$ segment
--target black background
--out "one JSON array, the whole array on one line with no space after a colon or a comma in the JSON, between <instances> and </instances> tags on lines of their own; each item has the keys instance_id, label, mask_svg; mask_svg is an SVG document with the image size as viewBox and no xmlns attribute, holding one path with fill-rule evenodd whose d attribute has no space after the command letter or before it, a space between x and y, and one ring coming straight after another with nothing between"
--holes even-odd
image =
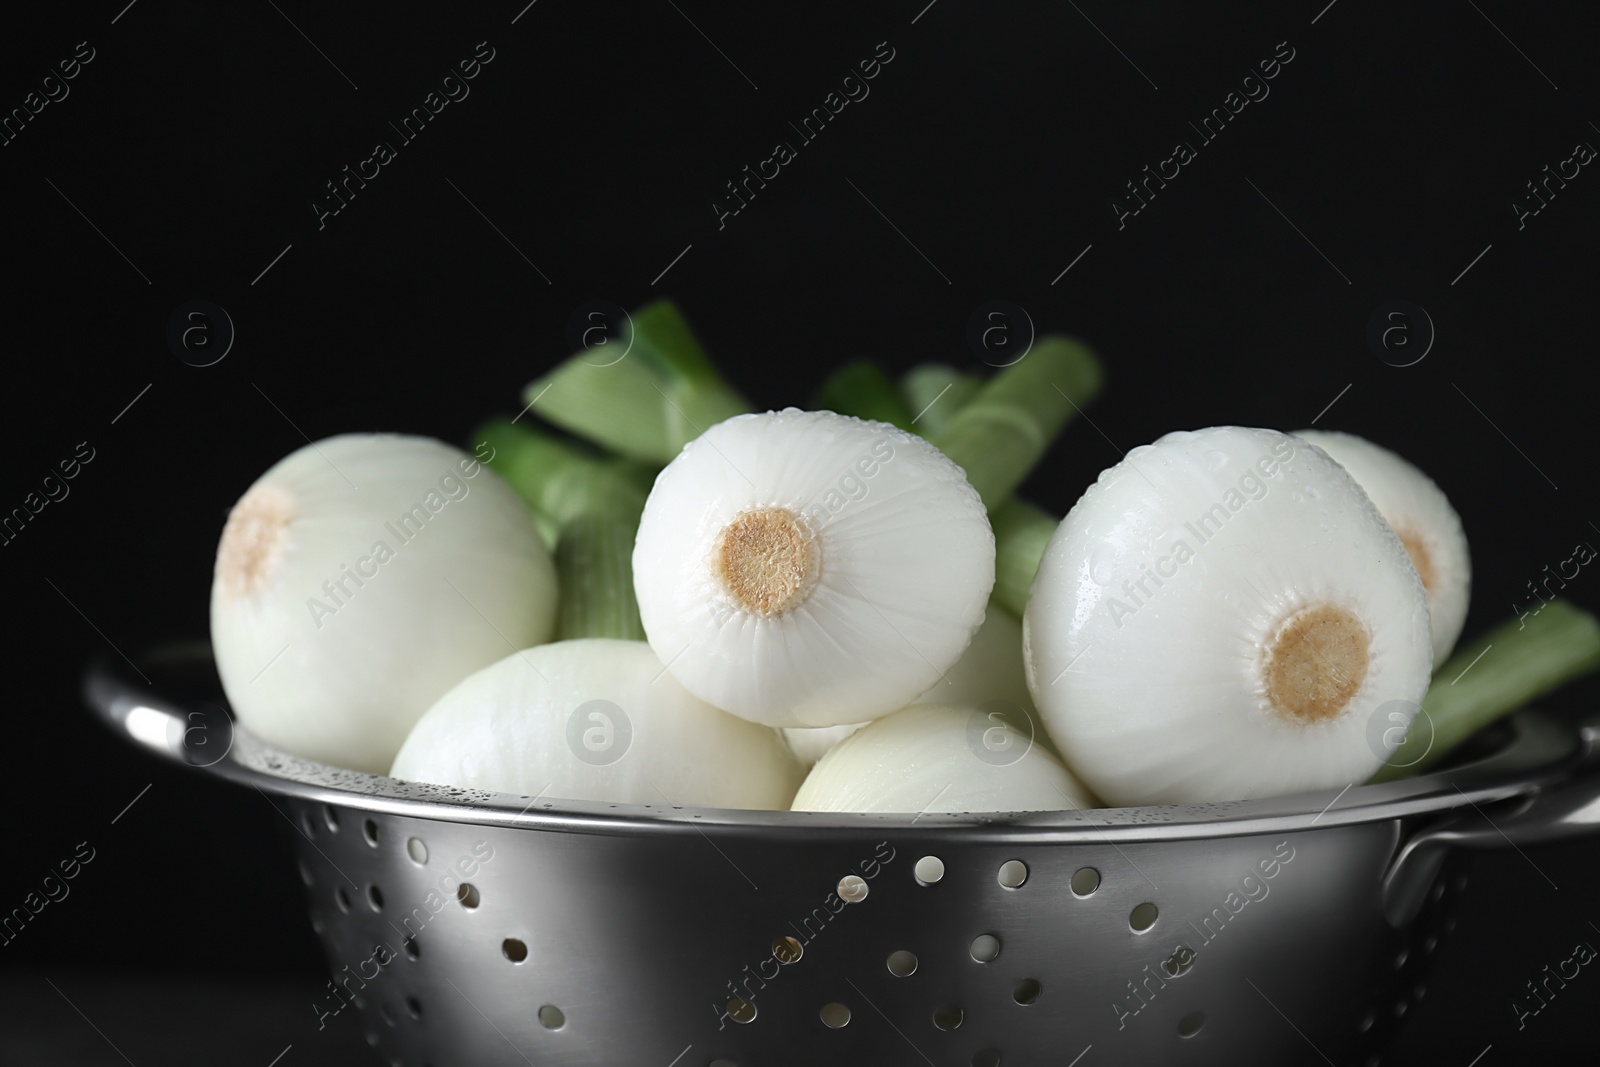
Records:
<instances>
[{"instance_id":1,"label":"black background","mask_svg":"<svg viewBox=\"0 0 1600 1067\"><path fill-rule=\"evenodd\" d=\"M1468 636L1508 618L1530 581L1599 534L1593 498L1592 331L1600 177L1588 166L1520 230L1511 203L1580 141L1600 144L1592 6L1479 3L1024 4L722 5L694 2L434 4L187 3L113 0L9 15L0 47L0 109L12 109L85 39L96 56L0 155L8 342L0 510L10 511L84 440L96 457L0 554L8 639L10 815L0 857L0 911L10 910L85 839L97 858L0 956L0 1050L30 1063L152 1062L262 1063L293 1042L296 1063L356 1062L354 1023L316 1033L311 1003L323 980L278 816L260 798L160 766L109 738L80 705L77 678L91 654L204 633L212 553L227 508L260 471L305 441L352 429L402 429L462 443L485 415L518 411L521 386L567 353L568 317L587 300L677 299L728 376L760 407L804 403L824 370L865 355L898 369L929 359L982 368L964 337L973 309L995 297L1022 305L1039 328L1087 338L1108 366L1107 391L1027 486L1028 495L1059 512L1121 451L1173 429L1224 423L1351 430L1397 449L1435 476L1461 512L1474 548L1475 586ZM1389 1063L1495 1063L1582 1052L1600 978L1583 976L1520 1032L1510 1005L1523 983L1597 933L1595 845L1584 842L1481 855L1460 927ZM311 203L352 166L483 40L496 57L394 162L320 229ZM895 51L869 88L722 229L712 205L746 164L753 166L884 40ZM168 315L191 298L222 305L238 331L227 358L205 369L185 365L166 345ZM1364 340L1370 313L1395 298L1425 307L1438 336L1420 364L1391 367ZM1211 145L1189 129L1286 41L1295 58ZM1184 139L1199 156L1120 230L1112 201ZM1582 714L1600 690L1591 680L1546 702L1564 715ZM1600 578L1584 570L1567 591L1580 605L1600 606Z\"/></svg>"}]
</instances>

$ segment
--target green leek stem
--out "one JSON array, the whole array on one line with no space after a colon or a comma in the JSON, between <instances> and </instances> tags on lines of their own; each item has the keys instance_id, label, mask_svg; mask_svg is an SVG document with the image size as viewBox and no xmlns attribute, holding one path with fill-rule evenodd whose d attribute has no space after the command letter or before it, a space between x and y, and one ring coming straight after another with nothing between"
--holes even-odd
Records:
<instances>
[{"instance_id":1,"label":"green leek stem","mask_svg":"<svg viewBox=\"0 0 1600 1067\"><path fill-rule=\"evenodd\" d=\"M979 377L963 373L950 366L941 364L923 364L906 373L901 379L900 386L905 406L912 412L912 429L926 437L943 433L957 413L982 388L983 382Z\"/></svg>"},{"instance_id":2,"label":"green leek stem","mask_svg":"<svg viewBox=\"0 0 1600 1067\"><path fill-rule=\"evenodd\" d=\"M993 599L1019 618L1023 615L1029 596L1031 586L1048 542L1060 524L1060 520L1036 505L1013 497L991 512L991 522L996 540L996 577Z\"/></svg>"},{"instance_id":3,"label":"green leek stem","mask_svg":"<svg viewBox=\"0 0 1600 1067\"><path fill-rule=\"evenodd\" d=\"M944 431L929 438L965 471L988 508L996 508L1019 486L1069 420L1099 392L1102 374L1098 361L1084 344L1062 336L1042 337L1027 355L986 382L971 400L960 408Z\"/></svg>"},{"instance_id":4,"label":"green leek stem","mask_svg":"<svg viewBox=\"0 0 1600 1067\"><path fill-rule=\"evenodd\" d=\"M625 337L571 357L526 387L524 399L539 417L631 459L659 464L671 461L686 443L714 424L749 410L749 404L723 379L699 344L681 313L673 303L662 299L631 312L632 327Z\"/></svg>"},{"instance_id":5,"label":"green leek stem","mask_svg":"<svg viewBox=\"0 0 1600 1067\"><path fill-rule=\"evenodd\" d=\"M829 376L818 391L817 399L821 408L864 419L890 423L903 430L913 431L912 414L895 385L877 364L858 362L841 367Z\"/></svg>"},{"instance_id":6,"label":"green leek stem","mask_svg":"<svg viewBox=\"0 0 1600 1067\"><path fill-rule=\"evenodd\" d=\"M1492 722L1568 682L1600 668L1600 622L1590 613L1558 598L1523 620L1509 620L1457 652L1439 669L1406 738L1371 781L1376 783L1404 778L1427 771L1466 738Z\"/></svg>"}]
</instances>

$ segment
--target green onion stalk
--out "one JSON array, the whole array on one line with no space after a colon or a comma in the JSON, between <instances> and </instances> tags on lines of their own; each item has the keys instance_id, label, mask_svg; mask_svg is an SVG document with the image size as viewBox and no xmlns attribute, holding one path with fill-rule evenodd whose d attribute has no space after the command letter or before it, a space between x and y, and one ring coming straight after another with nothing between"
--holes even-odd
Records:
<instances>
[{"instance_id":1,"label":"green onion stalk","mask_svg":"<svg viewBox=\"0 0 1600 1067\"><path fill-rule=\"evenodd\" d=\"M1373 779L1374 783L1397 780L1427 771L1468 737L1512 711L1577 678L1600 669L1600 624L1592 614L1558 598L1524 621L1508 620L1471 644L1459 649L1439 668L1404 740Z\"/></svg>"},{"instance_id":2,"label":"green onion stalk","mask_svg":"<svg viewBox=\"0 0 1600 1067\"><path fill-rule=\"evenodd\" d=\"M633 311L622 337L573 356L527 386L523 399L541 418L627 458L660 465L670 461L686 444L712 425L750 410L749 404L722 377L703 350L674 303L662 299Z\"/></svg>"},{"instance_id":3,"label":"green onion stalk","mask_svg":"<svg viewBox=\"0 0 1600 1067\"><path fill-rule=\"evenodd\" d=\"M868 362L857 362L841 367L826 379L817 394L818 407L864 419L890 423L903 430L914 432L913 416L899 390L880 367Z\"/></svg>"},{"instance_id":4,"label":"green onion stalk","mask_svg":"<svg viewBox=\"0 0 1600 1067\"><path fill-rule=\"evenodd\" d=\"M1098 393L1103 378L1098 361L1087 347L1077 341L1056 335L1040 339L1023 359L1007 367L980 387L941 430L928 438L966 471L967 477L991 511L1007 500L1069 421Z\"/></svg>"},{"instance_id":5,"label":"green onion stalk","mask_svg":"<svg viewBox=\"0 0 1600 1067\"><path fill-rule=\"evenodd\" d=\"M633 461L600 456L536 430L499 419L479 429L477 440L488 442L494 450L489 466L504 477L528 504L554 552L560 586L556 640L591 637L643 640L644 634L633 589L631 558L639 521L654 474L652 467Z\"/></svg>"},{"instance_id":6,"label":"green onion stalk","mask_svg":"<svg viewBox=\"0 0 1600 1067\"><path fill-rule=\"evenodd\" d=\"M1081 343L1062 337L1046 337L1022 360L1000 371L988 383L944 365L924 364L903 375L900 388L907 407L916 409L912 427L931 439L962 465L988 505L996 540L996 581L993 600L1018 617L1024 613L1029 591L1046 546L1061 520L1038 506L1011 496L1059 433L1099 392L1104 376L1095 355Z\"/></svg>"},{"instance_id":7,"label":"green onion stalk","mask_svg":"<svg viewBox=\"0 0 1600 1067\"><path fill-rule=\"evenodd\" d=\"M900 383L903 404L912 414L912 428L926 437L944 432L956 414L983 386L981 377L964 373L944 364L922 364L902 375Z\"/></svg>"},{"instance_id":8,"label":"green onion stalk","mask_svg":"<svg viewBox=\"0 0 1600 1067\"><path fill-rule=\"evenodd\" d=\"M993 597L999 604L1020 618L1028 601L1030 589L1048 542L1058 528L1061 520L1038 506L1012 497L993 511L990 516L996 540L996 578Z\"/></svg>"}]
</instances>

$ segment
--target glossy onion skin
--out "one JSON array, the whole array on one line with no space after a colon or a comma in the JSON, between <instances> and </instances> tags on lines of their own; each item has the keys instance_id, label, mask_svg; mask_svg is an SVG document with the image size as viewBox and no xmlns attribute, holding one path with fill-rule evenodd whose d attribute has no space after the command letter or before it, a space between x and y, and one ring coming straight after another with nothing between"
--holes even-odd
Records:
<instances>
[{"instance_id":1,"label":"glossy onion skin","mask_svg":"<svg viewBox=\"0 0 1600 1067\"><path fill-rule=\"evenodd\" d=\"M796 756L807 770L812 767L831 750L866 723L825 727L785 727L782 731Z\"/></svg>"},{"instance_id":2,"label":"glossy onion skin","mask_svg":"<svg viewBox=\"0 0 1600 1067\"><path fill-rule=\"evenodd\" d=\"M998 604L991 602L984 620L963 655L932 688L916 699L917 704L938 703L999 711L1022 729L1021 716L1031 723L1034 742L1053 748L1053 743L1043 725L1028 688L1023 651L1023 628L1020 620Z\"/></svg>"},{"instance_id":3,"label":"glossy onion skin","mask_svg":"<svg viewBox=\"0 0 1600 1067\"><path fill-rule=\"evenodd\" d=\"M393 777L445 785L561 799L762 809L786 809L802 777L801 768L778 731L748 723L701 702L676 683L644 642L593 638L557 642L516 653L472 675L444 696L419 722L393 763Z\"/></svg>"},{"instance_id":4,"label":"glossy onion skin","mask_svg":"<svg viewBox=\"0 0 1600 1067\"><path fill-rule=\"evenodd\" d=\"M1019 619L992 602L982 623L965 652L927 692L918 697L914 704L949 704L1000 711L1022 729L1022 716L1031 721L1034 742L1048 746L1052 744L1039 719L1026 683L1022 650L1022 627ZM809 768L863 724L815 728L786 728L784 732L797 756Z\"/></svg>"},{"instance_id":5,"label":"glossy onion skin","mask_svg":"<svg viewBox=\"0 0 1600 1067\"><path fill-rule=\"evenodd\" d=\"M1224 801L1339 787L1368 779L1401 735L1386 728L1415 714L1430 679L1431 643L1426 595L1400 541L1347 471L1298 438L1269 430L1217 427L1171 434L1131 452L1087 490L1051 538L1032 589L1024 623L1028 685L1063 758L1098 795L1113 805ZM1283 717L1272 707L1260 678L1259 659L1277 624L1294 611L1322 602L1354 609L1370 633L1370 658L1365 679L1336 718L1308 724Z\"/></svg>"},{"instance_id":6,"label":"glossy onion skin","mask_svg":"<svg viewBox=\"0 0 1600 1067\"><path fill-rule=\"evenodd\" d=\"M633 557L635 588L648 641L679 682L702 699L753 722L779 727L828 726L862 722L901 707L935 684L963 652L982 619L994 578L994 541L983 505L959 468L925 440L888 425L822 412L790 410L734 417L707 430L660 473L644 510ZM783 508L804 517L821 547L816 585L805 602L777 616L754 615L733 604L711 562L719 533L739 516L762 508Z\"/></svg>"},{"instance_id":7,"label":"glossy onion skin","mask_svg":"<svg viewBox=\"0 0 1600 1067\"><path fill-rule=\"evenodd\" d=\"M1435 667L1444 663L1454 649L1464 626L1470 599L1471 564L1468 543L1460 517L1438 485L1428 475L1396 453L1357 436L1338 432L1307 430L1295 434L1322 449L1349 471L1395 530L1404 529L1421 538L1438 578L1435 588L1428 591Z\"/></svg>"},{"instance_id":8,"label":"glossy onion skin","mask_svg":"<svg viewBox=\"0 0 1600 1067\"><path fill-rule=\"evenodd\" d=\"M1095 799L1049 749L989 718L979 708L920 703L875 720L833 748L812 770L792 804L796 811L907 813L1013 812L1092 808Z\"/></svg>"},{"instance_id":9,"label":"glossy onion skin","mask_svg":"<svg viewBox=\"0 0 1600 1067\"><path fill-rule=\"evenodd\" d=\"M294 451L261 476L240 503L264 486L280 486L294 503L282 553L257 589L232 593L219 568L210 599L213 650L229 704L244 726L271 744L307 758L372 773L384 773L411 727L436 699L467 675L501 658L508 649L545 642L553 632L557 584L552 562L522 501L498 476L465 453L430 438L347 433ZM428 517L400 530L394 527L415 506ZM360 586L345 574L348 567L368 571ZM373 549L381 541L391 555L378 564ZM322 586L343 581L337 602Z\"/></svg>"}]
</instances>

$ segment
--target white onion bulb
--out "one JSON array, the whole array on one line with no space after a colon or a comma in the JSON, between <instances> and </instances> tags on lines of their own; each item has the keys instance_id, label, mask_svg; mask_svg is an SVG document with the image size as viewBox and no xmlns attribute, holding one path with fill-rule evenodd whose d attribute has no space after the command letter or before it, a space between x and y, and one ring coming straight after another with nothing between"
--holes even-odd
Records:
<instances>
[{"instance_id":1,"label":"white onion bulb","mask_svg":"<svg viewBox=\"0 0 1600 1067\"><path fill-rule=\"evenodd\" d=\"M1022 649L1022 627L1020 621L1003 608L991 603L983 621L965 652L932 688L916 699L915 704L951 704L1000 711L1021 730L1025 716L1032 728L1034 742L1049 747L1052 743L1041 725L1026 683ZM784 733L800 761L808 768L866 723L812 728L784 728Z\"/></svg>"},{"instance_id":2,"label":"white onion bulb","mask_svg":"<svg viewBox=\"0 0 1600 1067\"><path fill-rule=\"evenodd\" d=\"M982 624L961 657L932 688L917 699L916 704L934 703L972 707L1001 712L1020 729L1024 728L1023 717L1033 729L1035 743L1053 748L1053 743L1039 717L1027 684L1023 650L1023 628L1020 620L998 604L991 603Z\"/></svg>"},{"instance_id":3,"label":"white onion bulb","mask_svg":"<svg viewBox=\"0 0 1600 1067\"><path fill-rule=\"evenodd\" d=\"M858 723L824 727L785 727L782 731L796 757L807 770L814 766L826 753L867 723Z\"/></svg>"},{"instance_id":4,"label":"white onion bulb","mask_svg":"<svg viewBox=\"0 0 1600 1067\"><path fill-rule=\"evenodd\" d=\"M564 799L765 809L786 809L803 773L778 731L746 722L700 701L677 684L644 642L590 638L557 642L514 654L468 677L438 701L417 724L393 763L393 777L444 785Z\"/></svg>"},{"instance_id":5,"label":"white onion bulb","mask_svg":"<svg viewBox=\"0 0 1600 1067\"><path fill-rule=\"evenodd\" d=\"M1426 589L1432 624L1433 660L1436 667L1446 661L1462 633L1469 605L1471 569L1468 542L1459 516L1437 484L1417 467L1391 451L1355 435L1328 431L1302 430L1295 434L1324 450L1356 479L1400 538Z\"/></svg>"},{"instance_id":6,"label":"white onion bulb","mask_svg":"<svg viewBox=\"0 0 1600 1067\"><path fill-rule=\"evenodd\" d=\"M461 679L514 649L548 640L554 623L557 587L553 564L520 498L475 458L430 438L398 435L352 434L333 437L295 451L264 473L232 508L220 540L211 597L211 640L224 691L240 722L269 743L306 758L373 773L384 773L409 730L430 704Z\"/></svg>"},{"instance_id":7,"label":"white onion bulb","mask_svg":"<svg viewBox=\"0 0 1600 1067\"><path fill-rule=\"evenodd\" d=\"M695 695L742 718L772 726L829 726L867 721L904 705L934 684L962 653L980 623L994 578L994 543L984 507L959 467L924 440L888 425L825 412L786 410L726 419L692 442L660 474L647 502L634 548L633 575L641 617L650 644L675 677Z\"/></svg>"},{"instance_id":8,"label":"white onion bulb","mask_svg":"<svg viewBox=\"0 0 1600 1067\"><path fill-rule=\"evenodd\" d=\"M1057 810L1095 807L1094 798L1051 751L1029 739L1007 720L994 718L978 708L919 703L869 723L831 750L809 774L795 798L792 810L833 812L942 813Z\"/></svg>"},{"instance_id":9,"label":"white onion bulb","mask_svg":"<svg viewBox=\"0 0 1600 1067\"><path fill-rule=\"evenodd\" d=\"M1219 427L1167 435L1102 473L1064 519L1046 549L1024 617L1029 687L1060 753L1096 794L1115 805L1222 801L1330 788L1367 780L1398 741L1391 712L1410 722L1430 681L1431 645L1427 599L1402 544L1353 478L1327 455L1292 436L1269 430Z\"/></svg>"}]
</instances>

